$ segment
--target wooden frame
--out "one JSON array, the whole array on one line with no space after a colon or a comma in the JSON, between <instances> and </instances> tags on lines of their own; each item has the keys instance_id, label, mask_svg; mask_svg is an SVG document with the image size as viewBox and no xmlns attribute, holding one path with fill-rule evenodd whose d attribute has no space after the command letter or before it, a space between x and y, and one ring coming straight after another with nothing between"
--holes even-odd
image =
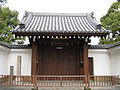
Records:
<instances>
[{"instance_id":1,"label":"wooden frame","mask_svg":"<svg viewBox=\"0 0 120 90\"><path fill-rule=\"evenodd\" d=\"M31 61L32 65L31 74L34 75L38 74L37 73L37 43L36 42L32 42L32 63Z\"/></svg>"},{"instance_id":2,"label":"wooden frame","mask_svg":"<svg viewBox=\"0 0 120 90\"><path fill-rule=\"evenodd\" d=\"M17 36L86 36L84 37L88 36L89 37L94 36L98 36L103 37L101 36L106 37L106 35L110 34L108 33L36 33L32 32L30 33L22 32L24 33L20 32L21 33L18 32L14 33L16 32L12 33L15 34Z\"/></svg>"},{"instance_id":3,"label":"wooden frame","mask_svg":"<svg viewBox=\"0 0 120 90\"><path fill-rule=\"evenodd\" d=\"M42 87L105 87L120 86L120 75L105 76L101 76L87 75L74 75L70 76L70 75L65 76L45 75L41 75L25 76L9 75L0 75L0 86L11 86L26 87L37 87L35 88ZM88 80L88 82L83 82L87 80Z\"/></svg>"},{"instance_id":4,"label":"wooden frame","mask_svg":"<svg viewBox=\"0 0 120 90\"><path fill-rule=\"evenodd\" d=\"M31 41L32 51L32 68L31 72L33 72L30 74L35 75L37 75L37 71L38 65L37 67L38 63L37 65L39 58L40 60L40 56L37 54L39 53L38 50L39 50L38 48L39 42L42 43L47 43L51 45L51 42L55 42L54 43L58 42L62 43L60 42L65 43L74 43L72 44L77 43L80 45L76 46L75 46L71 44L70 44L71 46L76 47L77 51L75 51L79 54L76 54L76 59L77 65L76 63L77 67L76 69L77 71L76 75L81 75L82 72L82 75L89 75L89 71L88 66L89 68L88 57L88 39L35 39L34 42L32 38L30 41ZM84 41L87 40L87 42Z\"/></svg>"}]
</instances>

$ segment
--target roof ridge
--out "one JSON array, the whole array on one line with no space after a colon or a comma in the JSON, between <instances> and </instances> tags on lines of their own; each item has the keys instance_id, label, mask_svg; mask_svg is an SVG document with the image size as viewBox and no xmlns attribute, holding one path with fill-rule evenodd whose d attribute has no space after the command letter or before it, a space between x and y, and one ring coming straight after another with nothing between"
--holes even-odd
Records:
<instances>
[{"instance_id":1,"label":"roof ridge","mask_svg":"<svg viewBox=\"0 0 120 90\"><path fill-rule=\"evenodd\" d=\"M87 16L91 14L92 13L60 13L48 12L27 12L30 13L33 15L38 15L51 16Z\"/></svg>"}]
</instances>

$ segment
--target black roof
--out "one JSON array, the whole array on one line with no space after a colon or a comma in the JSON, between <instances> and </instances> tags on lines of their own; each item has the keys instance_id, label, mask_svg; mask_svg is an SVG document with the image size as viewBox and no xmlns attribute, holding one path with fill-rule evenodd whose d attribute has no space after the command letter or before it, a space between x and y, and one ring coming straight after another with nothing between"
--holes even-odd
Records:
<instances>
[{"instance_id":1,"label":"black roof","mask_svg":"<svg viewBox=\"0 0 120 90\"><path fill-rule=\"evenodd\" d=\"M16 34L19 33L76 33L89 34L93 33L91 34L100 34L98 33L104 34L108 34L109 32L110 31L106 30L99 25L96 20L92 13L42 13L30 12L26 12L26 13L21 22L21 24L16 27L12 32Z\"/></svg>"}]
</instances>

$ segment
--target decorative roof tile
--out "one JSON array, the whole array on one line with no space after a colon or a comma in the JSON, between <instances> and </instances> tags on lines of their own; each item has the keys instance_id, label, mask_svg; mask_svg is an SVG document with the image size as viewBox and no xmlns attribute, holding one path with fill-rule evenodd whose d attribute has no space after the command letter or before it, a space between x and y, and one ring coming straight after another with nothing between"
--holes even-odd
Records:
<instances>
[{"instance_id":1,"label":"decorative roof tile","mask_svg":"<svg viewBox=\"0 0 120 90\"><path fill-rule=\"evenodd\" d=\"M39 13L27 12L25 16L23 18L21 22L23 26L19 25L11 32L16 33L93 33L91 34L98 33L107 33L108 35L109 31L102 28L98 28L97 24L98 25L99 25L96 20L92 15L92 13L81 13L77 14L79 13L74 14L68 13L64 14L66 13Z\"/></svg>"}]
</instances>

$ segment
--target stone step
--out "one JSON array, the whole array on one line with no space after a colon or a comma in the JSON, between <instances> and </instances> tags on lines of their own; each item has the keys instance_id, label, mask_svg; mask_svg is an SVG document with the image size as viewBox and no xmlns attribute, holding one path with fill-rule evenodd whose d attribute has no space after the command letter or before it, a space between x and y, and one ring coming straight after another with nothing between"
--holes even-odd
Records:
<instances>
[{"instance_id":1,"label":"stone step","mask_svg":"<svg viewBox=\"0 0 120 90\"><path fill-rule=\"evenodd\" d=\"M7 87L0 86L0 90L9 90L9 87L5 86Z\"/></svg>"}]
</instances>

